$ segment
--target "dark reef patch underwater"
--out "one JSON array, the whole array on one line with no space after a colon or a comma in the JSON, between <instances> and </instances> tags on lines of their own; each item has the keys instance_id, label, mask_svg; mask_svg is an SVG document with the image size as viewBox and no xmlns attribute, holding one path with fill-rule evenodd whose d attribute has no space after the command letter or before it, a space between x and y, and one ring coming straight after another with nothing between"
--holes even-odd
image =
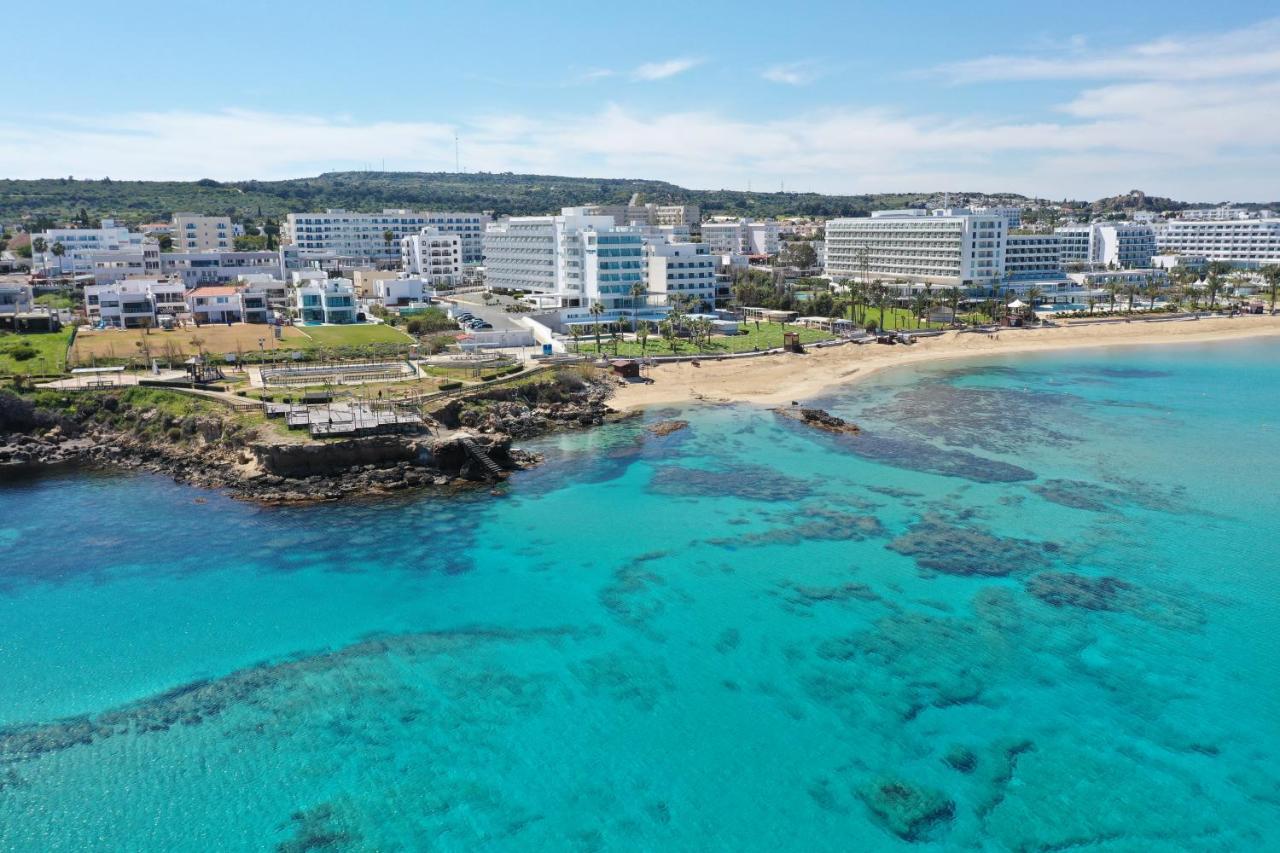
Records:
<instances>
[{"instance_id":1,"label":"dark reef patch underwater","mask_svg":"<svg viewBox=\"0 0 1280 853\"><path fill-rule=\"evenodd\" d=\"M0 486L0 850L279 851L549 850L920 851L1256 851L1280 849L1280 544L1265 520L1280 516L1280 495L1268 464L1226 464L1205 446L1215 436L1243 436L1258 459L1280 458L1280 341L1225 346L1087 351L887 372L814 403L862 431L834 435L747 405L673 409L532 443L545 463L513 476L501 499L416 496L307 509L254 507L149 476L33 478ZM50 518L73 533L50 538Z\"/></svg>"}]
</instances>

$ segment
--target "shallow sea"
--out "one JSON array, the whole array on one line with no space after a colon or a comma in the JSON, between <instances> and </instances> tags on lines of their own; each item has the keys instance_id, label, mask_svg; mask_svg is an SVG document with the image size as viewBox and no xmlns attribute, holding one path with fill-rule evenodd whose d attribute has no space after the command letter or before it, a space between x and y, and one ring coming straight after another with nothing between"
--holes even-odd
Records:
<instances>
[{"instance_id":1,"label":"shallow sea","mask_svg":"<svg viewBox=\"0 0 1280 853\"><path fill-rule=\"evenodd\" d=\"M514 476L500 497L413 497L306 508L257 508L151 476L55 475L0 485L0 850L1110 850L1280 850L1280 485L1280 341L1079 351L892 370L817 403L864 426L857 438L821 434L753 406L697 407L536 442L545 464ZM690 426L661 438L645 425L678 416Z\"/></svg>"}]
</instances>

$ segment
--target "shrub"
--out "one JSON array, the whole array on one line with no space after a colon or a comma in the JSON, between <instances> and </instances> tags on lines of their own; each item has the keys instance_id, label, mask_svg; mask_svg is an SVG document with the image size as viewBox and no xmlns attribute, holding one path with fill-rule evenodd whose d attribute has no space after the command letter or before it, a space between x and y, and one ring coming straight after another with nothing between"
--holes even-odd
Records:
<instances>
[{"instance_id":1,"label":"shrub","mask_svg":"<svg viewBox=\"0 0 1280 853\"><path fill-rule=\"evenodd\" d=\"M23 342L8 349L7 354L16 361L25 361L35 358L38 354L36 349L26 342Z\"/></svg>"},{"instance_id":2,"label":"shrub","mask_svg":"<svg viewBox=\"0 0 1280 853\"><path fill-rule=\"evenodd\" d=\"M166 434L169 440L173 442L179 442L182 438L182 430L176 427L172 427L167 430Z\"/></svg>"},{"instance_id":3,"label":"shrub","mask_svg":"<svg viewBox=\"0 0 1280 853\"><path fill-rule=\"evenodd\" d=\"M449 391L461 388L463 383L459 381L443 382L438 386L440 391Z\"/></svg>"}]
</instances>

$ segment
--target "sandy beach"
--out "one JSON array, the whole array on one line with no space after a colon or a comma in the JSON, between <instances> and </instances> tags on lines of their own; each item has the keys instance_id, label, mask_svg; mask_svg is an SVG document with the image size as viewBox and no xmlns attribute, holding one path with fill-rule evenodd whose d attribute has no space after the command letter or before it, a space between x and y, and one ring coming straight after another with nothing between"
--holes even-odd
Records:
<instances>
[{"instance_id":1,"label":"sandy beach","mask_svg":"<svg viewBox=\"0 0 1280 853\"><path fill-rule=\"evenodd\" d=\"M783 354L724 360L703 360L697 368L688 362L657 365L648 371L653 384L631 384L620 388L611 405L622 410L701 401L714 403L746 401L770 406L812 398L834 386L860 381L887 367L956 358L1092 347L1208 342L1280 334L1280 317L1249 315L1236 317L1180 321L1124 323L1032 329L1005 329L991 336L985 333L949 332L939 337L925 338L910 346L867 344L810 349L806 354Z\"/></svg>"}]
</instances>

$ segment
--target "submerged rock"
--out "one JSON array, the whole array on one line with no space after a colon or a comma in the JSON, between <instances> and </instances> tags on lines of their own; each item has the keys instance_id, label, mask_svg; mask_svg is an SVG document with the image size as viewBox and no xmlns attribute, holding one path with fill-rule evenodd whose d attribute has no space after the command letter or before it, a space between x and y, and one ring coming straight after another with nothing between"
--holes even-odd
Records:
<instances>
[{"instance_id":1,"label":"submerged rock","mask_svg":"<svg viewBox=\"0 0 1280 853\"><path fill-rule=\"evenodd\" d=\"M1112 577L1091 577L1070 572L1051 572L1040 572L1028 580L1026 586L1029 593L1055 607L1069 606L1098 611L1117 611L1131 609L1140 603L1140 597L1133 585Z\"/></svg>"},{"instance_id":2,"label":"submerged rock","mask_svg":"<svg viewBox=\"0 0 1280 853\"><path fill-rule=\"evenodd\" d=\"M951 820L955 813L955 804L945 793L937 789L912 783L899 777L884 776L871 781L858 789L857 794L883 825L902 839L909 841L921 840L937 825Z\"/></svg>"},{"instance_id":3,"label":"submerged rock","mask_svg":"<svg viewBox=\"0 0 1280 853\"><path fill-rule=\"evenodd\" d=\"M912 557L919 567L947 574L967 576L1005 576L1033 570L1049 565L1046 551L1052 550L1048 543L1038 543L1024 539L1001 537L971 524L953 526L936 514L930 514L914 525L904 534L891 541L886 547L903 555Z\"/></svg>"},{"instance_id":4,"label":"submerged rock","mask_svg":"<svg viewBox=\"0 0 1280 853\"><path fill-rule=\"evenodd\" d=\"M814 428L837 434L856 434L861 432L860 428L856 425L821 409L802 407L779 407L772 410L775 414L785 417Z\"/></svg>"},{"instance_id":5,"label":"submerged rock","mask_svg":"<svg viewBox=\"0 0 1280 853\"><path fill-rule=\"evenodd\" d=\"M658 436L666 436L689 427L689 422L684 420L664 420L646 426L646 430L651 433Z\"/></svg>"}]
</instances>

